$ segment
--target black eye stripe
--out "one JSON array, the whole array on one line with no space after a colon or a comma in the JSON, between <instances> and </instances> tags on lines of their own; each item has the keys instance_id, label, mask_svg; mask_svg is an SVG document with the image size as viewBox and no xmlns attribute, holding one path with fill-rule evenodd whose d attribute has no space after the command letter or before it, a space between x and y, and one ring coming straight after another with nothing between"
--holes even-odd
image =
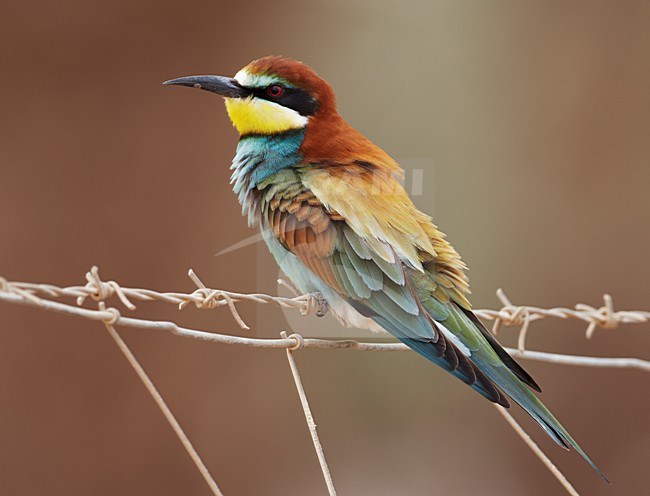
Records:
<instances>
[{"instance_id":1,"label":"black eye stripe","mask_svg":"<svg viewBox=\"0 0 650 496\"><path fill-rule=\"evenodd\" d=\"M256 88L251 90L255 97L274 102L286 107L294 110L304 116L311 116L317 111L318 103L316 99L311 96L308 92L300 88L288 87L283 86L284 92L280 97L271 97L268 93L266 88Z\"/></svg>"}]
</instances>

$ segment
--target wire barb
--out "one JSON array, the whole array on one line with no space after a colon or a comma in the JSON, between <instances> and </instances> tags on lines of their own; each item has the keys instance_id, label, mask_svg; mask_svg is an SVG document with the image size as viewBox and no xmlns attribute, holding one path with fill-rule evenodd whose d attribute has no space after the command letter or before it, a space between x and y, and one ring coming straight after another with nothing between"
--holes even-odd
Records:
<instances>
[{"instance_id":1,"label":"wire barb","mask_svg":"<svg viewBox=\"0 0 650 496\"><path fill-rule=\"evenodd\" d=\"M31 305L48 310L130 327L163 330L182 336L227 344L269 348L294 347L296 351L304 347L311 347L335 349L349 349L361 351L399 351L409 349L400 343L362 342L347 340L307 339L295 334L285 340L248 338L182 328L173 323L152 321L121 316L115 307L96 310L80 307L88 297L98 302L104 302L114 296L129 310L135 309L134 301L161 301L177 305L181 310L191 303L198 309L213 309L223 306L227 307L240 328L249 329L237 310L237 304L245 301L261 304L272 304L281 308L296 309L304 315L319 315L327 312L327 301L318 293L301 295L288 283L281 281L295 296L291 298L279 297L262 294L244 294L208 288L191 268L188 274L197 289L193 293L159 292L153 290L121 287L116 281L102 281L99 275L99 269L94 265L86 275L86 286L60 287L48 284L19 282L12 282L0 276L0 300ZM503 326L520 326L517 349L506 349L511 355L525 359L569 365L616 368L633 368L650 372L650 361L634 358L589 357L526 350L525 343L532 322L546 318L577 319L588 323L587 338L591 337L597 328L614 329L623 324L636 324L650 321L650 311L616 311L610 294L604 295L604 304L599 309L585 304L577 304L575 309L561 308L544 309L539 307L514 305L503 290L499 289L496 294L503 307L497 310L486 309L474 311L480 318L493 321L492 332L496 335ZM77 307L52 300L65 297L76 298Z\"/></svg>"}]
</instances>

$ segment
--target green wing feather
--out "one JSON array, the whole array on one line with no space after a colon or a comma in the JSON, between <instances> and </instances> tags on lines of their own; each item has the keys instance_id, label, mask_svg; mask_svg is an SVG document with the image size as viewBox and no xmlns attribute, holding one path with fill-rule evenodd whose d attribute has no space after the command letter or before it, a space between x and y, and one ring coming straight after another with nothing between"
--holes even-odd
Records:
<instances>
[{"instance_id":1,"label":"green wing feather","mask_svg":"<svg viewBox=\"0 0 650 496\"><path fill-rule=\"evenodd\" d=\"M523 408L559 446L575 448L604 479L602 474L567 432L528 387L540 391L539 385L505 351L474 315L453 280L465 281L453 271L437 271L435 260L426 260L424 273L400 261L390 246L377 239L370 242L356 233L341 216L327 209L308 190L273 188L268 194L263 214L265 222L285 249L297 256L303 264L365 317L370 318L415 351L461 380L488 399L505 407L509 406L506 394Z\"/></svg>"},{"instance_id":2,"label":"green wing feather","mask_svg":"<svg viewBox=\"0 0 650 496\"><path fill-rule=\"evenodd\" d=\"M434 282L436 274L427 273L423 274L411 271L410 280L417 289L416 293L431 316L455 336L469 351L472 362L503 392L527 412L556 443L565 449L574 448L603 479L607 479L566 430L529 388L541 392L541 388L534 380L501 346L472 312L454 301L453 297L445 298L446 302L442 303L435 295L438 290Z\"/></svg>"},{"instance_id":3,"label":"green wing feather","mask_svg":"<svg viewBox=\"0 0 650 496\"><path fill-rule=\"evenodd\" d=\"M492 382L448 337L441 333L434 319L424 307L415 293L406 268L388 245L378 240L371 243L359 236L337 215L329 211L312 195L305 191L297 195L292 191L291 196L278 194L282 190L275 187L263 213L266 223L281 244L300 259L302 263L332 289L342 296L361 314L372 319L407 345L469 385L491 401L509 407L507 399ZM444 307L438 306L439 312L444 311ZM442 316L434 312L433 316Z\"/></svg>"}]
</instances>

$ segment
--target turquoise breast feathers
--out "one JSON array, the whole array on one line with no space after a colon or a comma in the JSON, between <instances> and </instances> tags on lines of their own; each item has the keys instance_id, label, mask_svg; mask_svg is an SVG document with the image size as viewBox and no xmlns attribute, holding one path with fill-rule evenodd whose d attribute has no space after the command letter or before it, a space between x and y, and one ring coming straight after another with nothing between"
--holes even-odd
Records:
<instances>
[{"instance_id":1,"label":"turquoise breast feathers","mask_svg":"<svg viewBox=\"0 0 650 496\"><path fill-rule=\"evenodd\" d=\"M230 178L233 190L242 206L242 213L247 215L249 225L254 226L258 218L259 204L259 191L270 178L282 170L301 164L302 158L299 149L304 137L305 129L299 129L273 135L252 135L242 136L238 144L235 156L230 168L234 170Z\"/></svg>"}]
</instances>

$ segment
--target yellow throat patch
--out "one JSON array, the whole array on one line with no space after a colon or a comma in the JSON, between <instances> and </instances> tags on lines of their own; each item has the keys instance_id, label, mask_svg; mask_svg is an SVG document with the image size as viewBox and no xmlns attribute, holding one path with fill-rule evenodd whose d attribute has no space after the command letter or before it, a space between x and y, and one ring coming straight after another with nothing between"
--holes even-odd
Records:
<instances>
[{"instance_id":1,"label":"yellow throat patch","mask_svg":"<svg viewBox=\"0 0 650 496\"><path fill-rule=\"evenodd\" d=\"M226 109L230 119L240 135L249 134L273 134L305 127L308 122L308 117L300 115L297 111L260 98L250 97L244 99L238 98L225 98Z\"/></svg>"}]
</instances>

